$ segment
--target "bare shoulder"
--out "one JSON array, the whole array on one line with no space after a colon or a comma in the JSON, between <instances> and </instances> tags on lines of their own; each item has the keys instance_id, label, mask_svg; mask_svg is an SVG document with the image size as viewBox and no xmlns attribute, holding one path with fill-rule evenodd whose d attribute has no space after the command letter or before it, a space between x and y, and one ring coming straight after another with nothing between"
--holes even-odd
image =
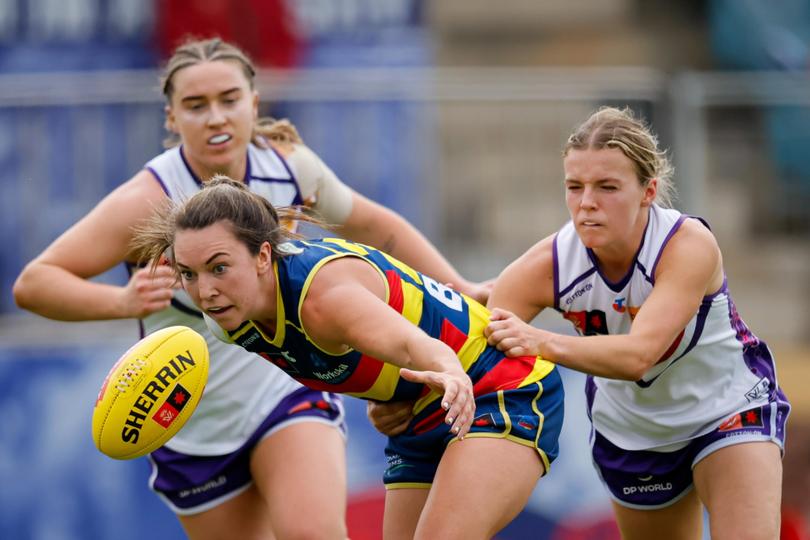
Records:
<instances>
[{"instance_id":1,"label":"bare shoulder","mask_svg":"<svg viewBox=\"0 0 810 540\"><path fill-rule=\"evenodd\" d=\"M523 266L530 268L536 272L553 272L553 245L556 234L552 234L539 241L523 254L516 262L521 262Z\"/></svg>"},{"instance_id":2,"label":"bare shoulder","mask_svg":"<svg viewBox=\"0 0 810 540\"><path fill-rule=\"evenodd\" d=\"M664 250L664 256L673 255L690 258L697 254L715 254L719 256L719 246L713 233L704 223L697 219L686 219L670 240Z\"/></svg>"},{"instance_id":3,"label":"bare shoulder","mask_svg":"<svg viewBox=\"0 0 810 540\"><path fill-rule=\"evenodd\" d=\"M321 266L312 278L306 297L307 303L315 307L323 307L324 300L328 298L334 299L339 302L345 300L342 296L348 294L352 287L357 286L371 290L380 298L385 298L386 291L384 281L380 273L370 262L355 256L347 256L334 259Z\"/></svg>"},{"instance_id":4,"label":"bare shoulder","mask_svg":"<svg viewBox=\"0 0 810 540\"><path fill-rule=\"evenodd\" d=\"M530 319L543 309L547 307L552 307L554 302L554 288L553 284L554 262L553 245L554 235L550 235L535 244L503 270L495 282L488 305L491 309L497 307L512 311L525 320Z\"/></svg>"},{"instance_id":5,"label":"bare shoulder","mask_svg":"<svg viewBox=\"0 0 810 540\"><path fill-rule=\"evenodd\" d=\"M384 301L386 297L386 288L383 278L369 262L357 257L342 257L330 261L320 267L312 278L300 308L301 319L307 333L319 347L338 353L343 351L347 336L352 335L368 325L357 323L358 319L372 306L388 308L383 302L376 302L374 297ZM351 305L353 309L345 309L346 305Z\"/></svg>"},{"instance_id":6,"label":"bare shoulder","mask_svg":"<svg viewBox=\"0 0 810 540\"><path fill-rule=\"evenodd\" d=\"M674 278L679 282L690 279L699 284L703 294L709 294L719 289L723 281L722 255L717 241L714 235L705 224L696 219L687 219L672 237L662 252L661 258L655 272L657 283Z\"/></svg>"},{"instance_id":7,"label":"bare shoulder","mask_svg":"<svg viewBox=\"0 0 810 540\"><path fill-rule=\"evenodd\" d=\"M134 221L147 218L160 206L166 204L169 200L160 183L150 171L144 169L140 171L127 181L118 187L100 202L96 210L106 215L114 222L124 222L128 225L132 225Z\"/></svg>"},{"instance_id":8,"label":"bare shoulder","mask_svg":"<svg viewBox=\"0 0 810 540\"><path fill-rule=\"evenodd\" d=\"M90 276L97 275L128 258L129 246L136 226L143 220L149 217L159 204L164 204L168 200L156 178L148 171L142 170L105 197L92 210L57 239L37 258L43 262L58 265L80 276Z\"/></svg>"}]
</instances>

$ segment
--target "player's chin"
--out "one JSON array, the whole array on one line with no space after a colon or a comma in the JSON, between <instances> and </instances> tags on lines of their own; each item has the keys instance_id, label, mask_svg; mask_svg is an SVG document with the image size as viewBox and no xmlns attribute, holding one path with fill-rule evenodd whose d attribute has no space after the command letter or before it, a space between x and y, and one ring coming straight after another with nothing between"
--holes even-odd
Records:
<instances>
[{"instance_id":1,"label":"player's chin","mask_svg":"<svg viewBox=\"0 0 810 540\"><path fill-rule=\"evenodd\" d=\"M577 232L580 240L586 248L593 249L598 248L605 244L606 237L604 228L600 227L588 227L582 226L577 228Z\"/></svg>"},{"instance_id":2,"label":"player's chin","mask_svg":"<svg viewBox=\"0 0 810 540\"><path fill-rule=\"evenodd\" d=\"M239 315L234 307L230 307L216 311L206 311L207 315L213 319L220 327L227 331L231 331L235 330L244 322L241 316Z\"/></svg>"}]
</instances>

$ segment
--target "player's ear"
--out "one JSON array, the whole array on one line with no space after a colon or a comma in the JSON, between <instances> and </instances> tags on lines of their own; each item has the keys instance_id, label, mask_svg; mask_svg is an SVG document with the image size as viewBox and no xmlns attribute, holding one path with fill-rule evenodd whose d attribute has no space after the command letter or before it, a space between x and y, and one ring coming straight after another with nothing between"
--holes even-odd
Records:
<instances>
[{"instance_id":1,"label":"player's ear","mask_svg":"<svg viewBox=\"0 0 810 540\"><path fill-rule=\"evenodd\" d=\"M257 256L257 272L260 274L267 272L272 266L272 247L269 241L264 241L260 247L259 252Z\"/></svg>"},{"instance_id":2,"label":"player's ear","mask_svg":"<svg viewBox=\"0 0 810 540\"><path fill-rule=\"evenodd\" d=\"M164 126L166 130L172 133L177 133L175 118L173 113L173 109L167 104L164 108L165 117Z\"/></svg>"},{"instance_id":3,"label":"player's ear","mask_svg":"<svg viewBox=\"0 0 810 540\"><path fill-rule=\"evenodd\" d=\"M642 201L642 206L646 207L652 205L656 198L657 192L657 178L653 178L649 180L646 186L644 186L644 193Z\"/></svg>"}]
</instances>

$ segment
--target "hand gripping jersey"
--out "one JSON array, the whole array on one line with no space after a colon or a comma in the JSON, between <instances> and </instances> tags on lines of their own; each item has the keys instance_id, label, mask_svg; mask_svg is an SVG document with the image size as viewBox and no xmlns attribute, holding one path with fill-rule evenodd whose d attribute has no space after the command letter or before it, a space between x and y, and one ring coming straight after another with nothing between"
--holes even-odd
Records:
<instances>
[{"instance_id":1,"label":"hand gripping jersey","mask_svg":"<svg viewBox=\"0 0 810 540\"><path fill-rule=\"evenodd\" d=\"M201 315L183 289L175 291L171 307L146 317L142 322L146 334L171 325L184 325L192 328L206 337L210 355L209 377L204 394L194 414L187 423L165 446L175 451L197 455L221 455L234 451L244 443L285 395L300 388L299 384L282 374L273 366L238 347L226 344L215 338L208 331ZM251 144L248 148L248 156L245 182L251 190L265 197L275 205L281 206L302 203L300 191L295 179L283 159L273 149L263 149ZM152 159L146 166L160 182L167 195L176 202L184 201L202 188L201 180L195 176L186 162L180 147L175 147Z\"/></svg>"},{"instance_id":2,"label":"hand gripping jersey","mask_svg":"<svg viewBox=\"0 0 810 540\"><path fill-rule=\"evenodd\" d=\"M704 298L697 312L659 361L636 382L589 376L586 388L592 422L596 430L617 446L629 450L639 450L679 443L711 431L732 414L784 397L777 383L774 363L767 345L751 333L738 314L724 279L721 290ZM571 221L556 234L553 247L554 263L555 307L584 335L605 334L628 334L634 317L654 287L656 266L668 241L687 217L675 210L654 206L650 208L649 221L633 266L621 281L613 283L600 273L593 253L582 244Z\"/></svg>"},{"instance_id":3,"label":"hand gripping jersey","mask_svg":"<svg viewBox=\"0 0 810 540\"><path fill-rule=\"evenodd\" d=\"M431 336L444 342L454 350L473 383L475 395L522 387L539 381L551 372L553 364L538 357L505 358L496 349L487 346L483 331L488 322L489 311L478 303L418 272L384 253L369 247L339 239L331 238L317 241L291 242L281 246L289 254L275 262L277 281L277 322L274 334L269 337L251 321L245 321L236 331L224 332L211 318L205 317L213 332L222 339L235 343L262 356L310 388L349 394L353 396L381 401L419 399L414 410L416 414L439 396L423 385L405 381L399 377L399 368L353 350L337 355L325 352L312 342L299 318L300 308L315 273L325 264L335 259L348 256L361 258L376 268L387 285L387 302L389 306Z\"/></svg>"}]
</instances>

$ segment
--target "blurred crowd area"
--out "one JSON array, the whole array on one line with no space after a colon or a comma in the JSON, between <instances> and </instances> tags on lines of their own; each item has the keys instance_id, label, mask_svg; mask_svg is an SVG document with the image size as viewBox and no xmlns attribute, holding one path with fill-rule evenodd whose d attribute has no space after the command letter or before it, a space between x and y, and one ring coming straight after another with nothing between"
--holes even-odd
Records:
<instances>
[{"instance_id":1,"label":"blurred crowd area","mask_svg":"<svg viewBox=\"0 0 810 540\"><path fill-rule=\"evenodd\" d=\"M804 496L810 487L810 395L805 386L810 365L810 3L804 0L437 0L0 0L0 243L0 358L7 359L0 383L14 386L13 364L27 347L57 347L64 341L102 344L109 333L84 324L47 325L14 307L10 286L24 264L159 151L165 134L157 71L173 48L187 36L218 36L242 46L261 68L257 82L264 114L292 119L306 141L351 187L402 213L424 231L462 272L474 279L490 278L537 240L554 232L567 218L562 189L561 149L569 132L599 105L629 106L649 120L674 161L678 208L707 218L720 242L731 287L744 320L774 348L784 386L794 404L795 452L787 453L785 499L809 517ZM579 497L589 508L606 509L603 495ZM584 523L600 532L600 522L571 518L569 533ZM0 430L0 446L17 445L13 432ZM549 314L537 323L563 329L563 321ZM121 283L126 277L121 268L100 278ZM115 336L123 342L137 335L135 325ZM594 473L586 462L559 466ZM581 490L601 489L590 477Z\"/></svg>"}]
</instances>

